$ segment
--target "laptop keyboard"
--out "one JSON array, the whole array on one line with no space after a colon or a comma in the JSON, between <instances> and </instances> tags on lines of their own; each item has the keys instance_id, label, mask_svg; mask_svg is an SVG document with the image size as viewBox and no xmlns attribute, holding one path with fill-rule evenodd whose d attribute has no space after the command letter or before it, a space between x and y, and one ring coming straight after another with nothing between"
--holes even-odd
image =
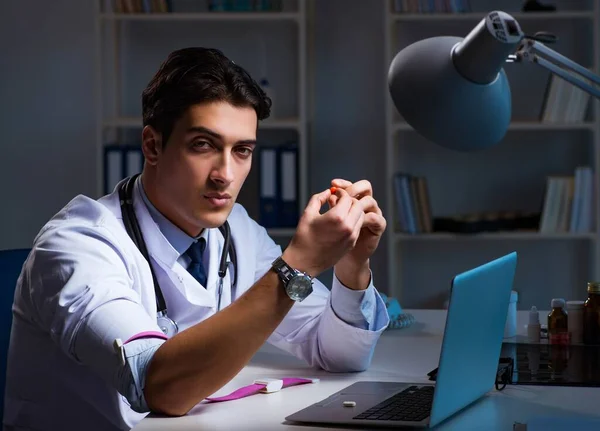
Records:
<instances>
[{"instance_id":1,"label":"laptop keyboard","mask_svg":"<svg viewBox=\"0 0 600 431\"><path fill-rule=\"evenodd\" d=\"M421 421L429 416L432 404L434 391L434 386L412 386L387 399L356 416L352 419L378 420L401 421Z\"/></svg>"}]
</instances>

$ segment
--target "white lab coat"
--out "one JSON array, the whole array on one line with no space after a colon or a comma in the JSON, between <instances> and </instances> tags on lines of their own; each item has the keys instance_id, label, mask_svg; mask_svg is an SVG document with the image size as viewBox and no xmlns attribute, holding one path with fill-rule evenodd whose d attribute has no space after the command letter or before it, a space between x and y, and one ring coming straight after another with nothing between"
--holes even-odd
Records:
<instances>
[{"instance_id":1,"label":"white lab coat","mask_svg":"<svg viewBox=\"0 0 600 431\"><path fill-rule=\"evenodd\" d=\"M97 200L78 195L46 224L36 238L33 251L25 265L16 288L11 346L9 353L4 421L6 425L44 430L84 430L130 429L145 416L132 410L124 397L108 384L102 373L95 372L73 356L73 345L83 319L90 313L105 313L113 325L108 333L98 335L106 347L106 354L113 354L112 339L116 333L124 340L137 333L150 330L160 331L156 323L156 303L151 273L148 264L124 229L117 191ZM313 292L303 303L297 303L267 341L315 365L333 371L364 370L370 362L373 348L389 319L384 311L385 323L374 330L365 330L348 325L337 317L329 304L330 291L316 279ZM134 206L171 318L177 321L181 331L216 313L218 275L217 270L224 238L215 228L209 232L207 246L211 249L206 290L176 261L179 256L154 223L138 192L134 197ZM282 251L267 234L265 229L249 218L243 207L236 204L228 219L238 255L238 284L232 295L235 300L268 270L272 262ZM220 309L232 302L229 278L231 271L226 271ZM379 295L375 295L379 311L386 308Z\"/></svg>"}]
</instances>

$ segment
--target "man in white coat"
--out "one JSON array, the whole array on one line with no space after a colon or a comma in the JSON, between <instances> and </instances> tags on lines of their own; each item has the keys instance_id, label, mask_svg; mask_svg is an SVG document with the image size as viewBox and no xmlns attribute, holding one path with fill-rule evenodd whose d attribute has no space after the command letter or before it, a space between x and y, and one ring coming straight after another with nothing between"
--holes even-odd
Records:
<instances>
[{"instance_id":1,"label":"man in white coat","mask_svg":"<svg viewBox=\"0 0 600 431\"><path fill-rule=\"evenodd\" d=\"M172 52L142 94L143 124L141 142L145 163L141 177L120 183L112 193L97 200L77 195L39 231L16 287L8 365L4 423L5 430L115 430L132 428L150 411L179 417L222 387L236 375L266 341L318 367L333 372L362 371L369 366L376 342L389 321L384 304L374 286L369 262L387 225L368 181L332 180L331 187L312 196L304 209L291 242L283 251L235 200L251 168L259 121L268 117L271 102L253 79L240 67L215 49L187 48ZM226 275L218 274L225 241L219 228L227 222L236 251L236 265L226 264ZM126 228L131 219L123 216L130 202L147 252ZM314 277L332 266L335 271L330 291ZM157 319L157 298L163 295L167 315ZM120 200L119 191L127 184L130 196ZM170 333L166 317L177 325Z\"/></svg>"}]
</instances>

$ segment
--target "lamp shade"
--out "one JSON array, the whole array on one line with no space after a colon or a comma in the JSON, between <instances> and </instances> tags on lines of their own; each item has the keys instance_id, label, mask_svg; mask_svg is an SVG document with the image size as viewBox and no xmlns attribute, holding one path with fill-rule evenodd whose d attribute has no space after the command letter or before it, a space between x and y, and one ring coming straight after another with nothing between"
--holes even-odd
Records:
<instances>
[{"instance_id":1,"label":"lamp shade","mask_svg":"<svg viewBox=\"0 0 600 431\"><path fill-rule=\"evenodd\" d=\"M496 144L502 140L508 128L511 117L511 93L507 77L502 67L511 50L517 46L523 35L517 25L517 32L510 35L506 20L510 20L510 16L501 12L489 13L467 37L441 36L421 40L406 47L396 54L391 63L388 75L389 91L395 107L402 116L417 132L430 141L447 148L460 151L481 150ZM499 18L508 30L503 36L497 32Z\"/></svg>"}]
</instances>

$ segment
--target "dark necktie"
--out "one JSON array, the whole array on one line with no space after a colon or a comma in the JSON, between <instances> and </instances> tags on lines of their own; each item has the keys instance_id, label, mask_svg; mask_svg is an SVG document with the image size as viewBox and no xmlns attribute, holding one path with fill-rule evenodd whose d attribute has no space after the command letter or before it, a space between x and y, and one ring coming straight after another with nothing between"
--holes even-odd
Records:
<instances>
[{"instance_id":1,"label":"dark necktie","mask_svg":"<svg viewBox=\"0 0 600 431\"><path fill-rule=\"evenodd\" d=\"M199 239L200 240L194 242L188 249L185 253L191 260L191 262L187 270L202 286L206 288L207 277L203 263L202 257L206 244L204 237Z\"/></svg>"}]
</instances>

